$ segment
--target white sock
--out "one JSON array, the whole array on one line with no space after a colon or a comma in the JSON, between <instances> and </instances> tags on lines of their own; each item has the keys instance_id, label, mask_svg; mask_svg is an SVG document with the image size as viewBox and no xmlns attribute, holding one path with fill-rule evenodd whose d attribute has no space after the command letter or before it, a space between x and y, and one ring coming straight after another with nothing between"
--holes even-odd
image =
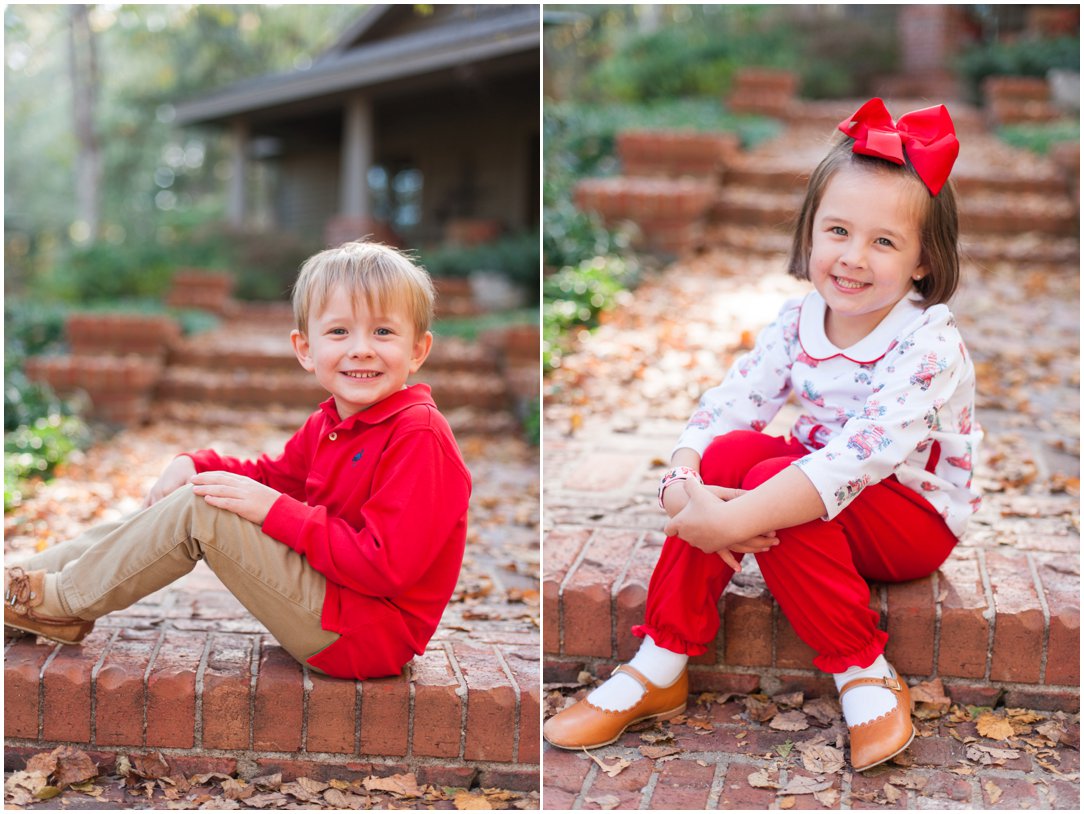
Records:
<instances>
[{"instance_id":1,"label":"white sock","mask_svg":"<svg viewBox=\"0 0 1084 814\"><path fill-rule=\"evenodd\" d=\"M844 716L849 727L853 727L872 720L892 710L896 703L896 694L886 688L873 686L862 686L849 691L841 700ZM842 673L834 674L837 691L849 682L857 678L893 678L893 673L882 653L867 667L852 666Z\"/></svg>"},{"instance_id":2,"label":"white sock","mask_svg":"<svg viewBox=\"0 0 1084 814\"><path fill-rule=\"evenodd\" d=\"M637 670L656 686L669 686L680 676L688 661L688 655L670 651L660 647L649 636L645 636L640 648L629 664ZM644 690L641 684L630 676L623 673L614 673L608 680L589 694L587 700L592 704L606 710L617 711L628 709L637 703L643 694Z\"/></svg>"}]
</instances>

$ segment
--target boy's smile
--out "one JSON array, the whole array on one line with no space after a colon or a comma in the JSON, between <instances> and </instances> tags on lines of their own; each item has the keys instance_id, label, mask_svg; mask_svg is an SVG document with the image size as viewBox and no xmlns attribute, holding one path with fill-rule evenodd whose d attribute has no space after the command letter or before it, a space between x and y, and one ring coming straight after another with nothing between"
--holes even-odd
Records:
<instances>
[{"instance_id":1,"label":"boy's smile","mask_svg":"<svg viewBox=\"0 0 1084 814\"><path fill-rule=\"evenodd\" d=\"M431 348L432 335L428 332L415 340L413 323L404 308L388 303L371 303L340 286L331 291L324 306L310 316L307 336L295 330L291 338L298 360L334 398L340 418L344 419L373 405L405 387L408 377L420 368Z\"/></svg>"}]
</instances>

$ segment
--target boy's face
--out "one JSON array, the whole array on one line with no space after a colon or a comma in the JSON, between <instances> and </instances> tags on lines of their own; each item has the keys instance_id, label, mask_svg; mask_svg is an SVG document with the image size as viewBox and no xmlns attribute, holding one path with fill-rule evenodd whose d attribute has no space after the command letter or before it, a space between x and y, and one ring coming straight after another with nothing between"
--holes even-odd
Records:
<instances>
[{"instance_id":1,"label":"boy's face","mask_svg":"<svg viewBox=\"0 0 1084 814\"><path fill-rule=\"evenodd\" d=\"M382 313L371 310L364 297L357 297L340 285L331 291L323 308L310 314L307 335L293 330L291 338L298 360L305 369L315 374L318 381L334 398L340 418L344 419L390 396L404 387L409 376L420 368L431 348L432 334L428 332L416 338L413 322L402 308L379 309Z\"/></svg>"}]
</instances>

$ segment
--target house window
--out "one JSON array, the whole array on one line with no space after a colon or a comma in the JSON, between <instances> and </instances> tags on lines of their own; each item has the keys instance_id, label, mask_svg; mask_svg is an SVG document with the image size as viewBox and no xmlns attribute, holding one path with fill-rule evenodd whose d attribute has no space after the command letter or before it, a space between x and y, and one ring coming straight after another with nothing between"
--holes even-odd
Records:
<instances>
[{"instance_id":1,"label":"house window","mask_svg":"<svg viewBox=\"0 0 1084 814\"><path fill-rule=\"evenodd\" d=\"M415 231L421 224L422 214L423 173L417 168L402 163L390 167L379 164L370 167L367 178L373 215L376 219L390 224L395 231L405 233Z\"/></svg>"}]
</instances>

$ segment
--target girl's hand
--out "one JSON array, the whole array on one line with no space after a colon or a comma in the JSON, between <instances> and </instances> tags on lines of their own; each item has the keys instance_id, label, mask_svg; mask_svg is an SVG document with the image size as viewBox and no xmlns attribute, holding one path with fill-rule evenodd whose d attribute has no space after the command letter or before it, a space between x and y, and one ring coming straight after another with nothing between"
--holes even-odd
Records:
<instances>
[{"instance_id":1,"label":"girl's hand","mask_svg":"<svg viewBox=\"0 0 1084 814\"><path fill-rule=\"evenodd\" d=\"M182 455L175 458L163 471L149 492L143 504L143 508L148 508L167 496L177 489L189 483L196 474L194 461L186 455Z\"/></svg>"},{"instance_id":2,"label":"girl's hand","mask_svg":"<svg viewBox=\"0 0 1084 814\"><path fill-rule=\"evenodd\" d=\"M670 518L664 529L666 536L678 536L695 547L707 553L714 553L729 546L734 541L727 539L723 532L725 528L720 509L725 505L725 501L714 494L713 489L721 487L707 487L692 479L687 479L681 483L687 495L687 502L678 514ZM669 492L677 488L676 484L665 491Z\"/></svg>"},{"instance_id":3,"label":"girl's hand","mask_svg":"<svg viewBox=\"0 0 1084 814\"><path fill-rule=\"evenodd\" d=\"M213 471L198 474L191 479L195 494L202 496L209 505L227 510L261 526L273 505L277 500L281 493L248 477L222 471Z\"/></svg>"}]
</instances>

